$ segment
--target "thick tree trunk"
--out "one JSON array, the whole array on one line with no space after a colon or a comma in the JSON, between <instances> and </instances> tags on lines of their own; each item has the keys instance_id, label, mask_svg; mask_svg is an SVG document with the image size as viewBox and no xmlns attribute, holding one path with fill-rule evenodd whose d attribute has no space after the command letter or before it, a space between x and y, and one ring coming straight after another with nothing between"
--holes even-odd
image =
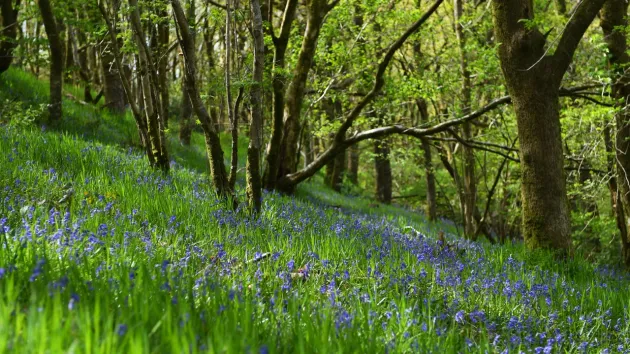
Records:
<instances>
[{"instance_id":1,"label":"thick tree trunk","mask_svg":"<svg viewBox=\"0 0 630 354\"><path fill-rule=\"evenodd\" d=\"M62 102L63 76L64 53L59 34L56 22L49 0L38 0L38 4L43 21L45 29L49 42L51 63L50 68L50 102L48 107L49 113L49 118L51 122L57 122L61 120L62 116Z\"/></svg>"},{"instance_id":2,"label":"thick tree trunk","mask_svg":"<svg viewBox=\"0 0 630 354\"><path fill-rule=\"evenodd\" d=\"M572 16L564 30L553 55L547 55L545 48L546 37L538 30L526 25L524 20L530 20L535 17L532 0L506 0L493 2L495 32L498 42L503 43L499 48L499 56L503 73L516 113L520 146L522 176L521 181L523 233L526 244L531 248L552 248L567 254L571 249L570 220L564 173L562 142L560 125L558 91L563 77L570 63L581 38L603 4L606 0L585 0Z\"/></svg>"},{"instance_id":3,"label":"thick tree trunk","mask_svg":"<svg viewBox=\"0 0 630 354\"><path fill-rule=\"evenodd\" d=\"M248 147L247 156L246 175L247 185L246 190L249 208L256 213L260 212L262 203L262 183L260 167L260 155L262 144L263 124L263 117L262 90L264 67L264 41L262 17L259 0L250 0L250 9L252 17L252 30L254 42L254 55L253 84L250 91L252 115L250 122L250 139Z\"/></svg>"},{"instance_id":4,"label":"thick tree trunk","mask_svg":"<svg viewBox=\"0 0 630 354\"><path fill-rule=\"evenodd\" d=\"M20 0L16 1L14 7L12 1L8 0L3 0L0 6L0 75L8 69L13 59L13 52L17 44L17 36L19 23L18 22L18 13L20 5Z\"/></svg>"},{"instance_id":5,"label":"thick tree trunk","mask_svg":"<svg viewBox=\"0 0 630 354\"><path fill-rule=\"evenodd\" d=\"M601 19L600 23L609 52L608 60L615 74L613 78L612 95L618 104L618 111L615 118L617 130L615 144L613 148L609 132L605 131L606 147L611 154L614 149L617 163L617 171L616 178L610 180L611 198L615 207L617 222L621 236L622 256L625 267L630 267L630 219L626 219L626 215L630 214L630 116L625 108L630 100L630 79L625 73L625 66L630 63L630 57L627 52L627 37L623 28L627 27L627 15L628 3L623 0L608 0L601 11Z\"/></svg>"}]
</instances>

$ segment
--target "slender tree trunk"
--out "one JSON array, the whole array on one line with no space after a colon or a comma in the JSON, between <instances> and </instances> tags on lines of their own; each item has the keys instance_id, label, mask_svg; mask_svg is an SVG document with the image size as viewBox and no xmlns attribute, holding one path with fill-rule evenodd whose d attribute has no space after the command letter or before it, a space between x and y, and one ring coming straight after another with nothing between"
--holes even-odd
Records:
<instances>
[{"instance_id":1,"label":"slender tree trunk","mask_svg":"<svg viewBox=\"0 0 630 354\"><path fill-rule=\"evenodd\" d=\"M201 123L204 133L211 174L215 190L218 196L222 198L233 199L233 206L236 207L236 201L234 198L233 191L230 187L228 179L228 175L223 160L223 151L221 146L219 137L211 120L211 118L202 102L196 81L195 50L191 36L187 20L179 0L171 0L172 7L180 34L180 44L183 50L185 66L185 75L189 77L187 90L195 111Z\"/></svg>"},{"instance_id":2,"label":"slender tree trunk","mask_svg":"<svg viewBox=\"0 0 630 354\"><path fill-rule=\"evenodd\" d=\"M260 212L262 201L262 183L260 167L260 159L262 143L263 124L263 117L262 90L264 67L264 40L262 18L261 10L259 0L250 0L250 7L252 18L252 30L254 42L254 55L253 84L250 91L252 115L250 122L250 139L247 154L247 158L246 175L247 185L246 189L249 208L255 212Z\"/></svg>"},{"instance_id":3,"label":"slender tree trunk","mask_svg":"<svg viewBox=\"0 0 630 354\"><path fill-rule=\"evenodd\" d=\"M392 199L392 174L391 165L389 157L390 151L389 143L386 138L384 139L378 139L374 141L375 164L376 176L376 192L377 200L382 203L390 204Z\"/></svg>"},{"instance_id":4,"label":"slender tree trunk","mask_svg":"<svg viewBox=\"0 0 630 354\"><path fill-rule=\"evenodd\" d=\"M43 21L45 29L49 42L51 63L50 68L50 101L48 109L49 111L49 118L51 122L57 122L61 120L62 116L63 64L63 50L56 22L49 0L38 0L38 4Z\"/></svg>"},{"instance_id":5,"label":"slender tree trunk","mask_svg":"<svg viewBox=\"0 0 630 354\"><path fill-rule=\"evenodd\" d=\"M182 103L180 123L179 139L182 145L186 146L190 146L193 126L192 121L193 109L191 101L188 95L187 87L191 84L188 81L187 75L184 75L182 79ZM188 3L186 15L189 21L196 18L195 9L195 0L189 0ZM191 44L194 48L196 44L196 31L191 31ZM190 60L196 60L196 58L190 58Z\"/></svg>"},{"instance_id":6,"label":"slender tree trunk","mask_svg":"<svg viewBox=\"0 0 630 354\"><path fill-rule=\"evenodd\" d=\"M158 80L161 96L163 123L165 128L168 128L169 109L170 99L168 73L169 57L168 53L169 39L169 22L165 20L169 17L166 3L158 9L157 15L163 19L157 26L157 41L158 47L157 53Z\"/></svg>"},{"instance_id":7,"label":"slender tree trunk","mask_svg":"<svg viewBox=\"0 0 630 354\"><path fill-rule=\"evenodd\" d=\"M630 62L627 45L627 37L623 28L627 27L627 17L628 3L623 0L608 0L602 8L600 23L609 52L608 59L614 73L612 91L612 96L618 104L618 111L615 117L617 130L615 144L613 148L609 130L605 130L606 148L611 159L613 150L617 164L617 176L608 183L611 190L611 198L615 207L617 223L621 237L622 258L626 267L630 267L630 219L625 218L630 212L630 116L627 112L626 106L630 100L630 79L625 73L625 68Z\"/></svg>"},{"instance_id":8,"label":"slender tree trunk","mask_svg":"<svg viewBox=\"0 0 630 354\"><path fill-rule=\"evenodd\" d=\"M155 166L161 170L167 172L170 166L166 145L164 119L164 104L161 100L161 93L159 82L158 70L151 50L146 41L146 36L141 23L137 0L129 0L129 4L132 9L130 13L130 20L138 49L138 53L141 77L141 84L145 115L147 122L150 144L155 156Z\"/></svg>"},{"instance_id":9,"label":"slender tree trunk","mask_svg":"<svg viewBox=\"0 0 630 354\"><path fill-rule=\"evenodd\" d=\"M463 146L463 160L464 164L463 173L463 204L464 228L466 237L471 238L476 237L476 228L474 213L476 202L475 160L473 147L468 146ZM470 113L471 97L471 86L470 73L468 69L466 46L466 38L462 24L463 8L462 0L454 0L454 14L456 35L459 47L459 53L460 69L462 77L461 104L463 116ZM463 138L466 140L472 140L472 123L467 122L462 125Z\"/></svg>"},{"instance_id":10,"label":"slender tree trunk","mask_svg":"<svg viewBox=\"0 0 630 354\"><path fill-rule=\"evenodd\" d=\"M348 179L353 185L358 185L358 174L360 159L360 150L358 144L355 144L348 149Z\"/></svg>"},{"instance_id":11,"label":"slender tree trunk","mask_svg":"<svg viewBox=\"0 0 630 354\"><path fill-rule=\"evenodd\" d=\"M521 180L523 235L528 248L549 248L558 250L565 254L571 251L570 218L567 198L559 112L558 89L581 38L606 0L585 0L576 10L564 29L553 55L547 55L545 48L546 36L523 21L535 18L532 0L506 0L493 2L495 32L499 46L499 56L503 73L516 113L520 148L522 179Z\"/></svg>"},{"instance_id":12,"label":"slender tree trunk","mask_svg":"<svg viewBox=\"0 0 630 354\"><path fill-rule=\"evenodd\" d=\"M426 193L426 206L425 211L429 221L435 221L437 218L437 196L435 175L432 160L432 156L431 145L428 139L422 138L421 142L424 159L424 164L427 188ZM421 121L424 124L428 123L429 119L426 101L423 99L418 99L418 105Z\"/></svg>"},{"instance_id":13,"label":"slender tree trunk","mask_svg":"<svg viewBox=\"0 0 630 354\"><path fill-rule=\"evenodd\" d=\"M20 5L20 0L17 0L14 6L12 1L8 0L3 0L0 6L0 75L8 69L13 59L13 52L17 45L17 36L19 24L18 21L18 13Z\"/></svg>"},{"instance_id":14,"label":"slender tree trunk","mask_svg":"<svg viewBox=\"0 0 630 354\"><path fill-rule=\"evenodd\" d=\"M230 124L231 142L231 164L229 176L229 180L230 188L233 189L235 185L238 167L238 121L234 111L231 89L232 41L233 36L232 33L231 6L230 4L231 0L227 0L226 5L225 47L224 72L224 76L226 92L226 100L228 119Z\"/></svg>"}]
</instances>

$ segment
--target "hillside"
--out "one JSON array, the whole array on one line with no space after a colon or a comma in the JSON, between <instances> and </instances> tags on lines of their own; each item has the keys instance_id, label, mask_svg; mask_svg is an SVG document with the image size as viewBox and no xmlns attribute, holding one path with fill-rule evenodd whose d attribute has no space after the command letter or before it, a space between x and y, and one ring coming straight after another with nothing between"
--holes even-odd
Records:
<instances>
[{"instance_id":1,"label":"hillside","mask_svg":"<svg viewBox=\"0 0 630 354\"><path fill-rule=\"evenodd\" d=\"M0 352L100 352L104 353L167 352L253 353L306 352L422 352L445 353L525 352L538 353L565 352L630 352L629 279L627 273L594 266L579 259L560 262L544 251L529 252L520 244L494 246L457 239L452 223L427 224L418 212L392 207L374 207L366 200L340 195L326 188L316 179L301 186L296 197L265 193L262 214L253 218L242 210L230 211L214 197L207 175L201 137L195 135L192 149L184 148L171 139L172 169L168 176L152 170L135 145L133 121L67 100L63 125L51 129L28 123L0 125L0 201ZM0 77L0 102L11 101L12 122L24 114L26 107L44 102L44 84L14 69ZM438 241L438 234L445 233L448 245Z\"/></svg>"}]
</instances>

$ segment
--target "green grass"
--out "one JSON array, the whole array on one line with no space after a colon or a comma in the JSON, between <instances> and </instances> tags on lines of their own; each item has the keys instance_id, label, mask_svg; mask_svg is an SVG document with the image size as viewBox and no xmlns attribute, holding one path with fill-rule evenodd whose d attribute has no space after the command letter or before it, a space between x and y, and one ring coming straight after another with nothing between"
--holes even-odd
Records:
<instances>
[{"instance_id":1,"label":"green grass","mask_svg":"<svg viewBox=\"0 0 630 354\"><path fill-rule=\"evenodd\" d=\"M300 187L296 197L265 193L263 213L257 217L228 210L214 196L208 179L202 139L196 134L191 148L178 146L174 127L168 143L176 163L168 176L151 170L143 156L124 142L136 139L132 118L116 116L66 100L64 123L53 129L0 126L0 339L0 352L173 353L189 352L232 353L424 352L445 353L543 352L546 346L555 352L582 352L627 351L630 334L628 276L613 269L598 268L581 260L559 262L546 252L528 252L519 243L501 247L469 243L455 238L453 225L446 223L427 224L420 213L391 206L374 208L367 199L339 195L325 188L317 177ZM38 104L45 100L44 84L14 69L0 78L0 97L19 97L22 102ZM452 249L439 244L434 237L442 229L453 243ZM61 202L71 184L75 194L67 201ZM252 262L266 252L271 256Z\"/></svg>"}]
</instances>

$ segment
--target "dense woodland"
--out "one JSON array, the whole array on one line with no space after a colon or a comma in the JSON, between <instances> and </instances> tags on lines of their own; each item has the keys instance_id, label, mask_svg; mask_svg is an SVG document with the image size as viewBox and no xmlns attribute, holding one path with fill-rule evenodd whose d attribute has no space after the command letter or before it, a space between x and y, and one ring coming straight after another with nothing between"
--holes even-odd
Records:
<instances>
[{"instance_id":1,"label":"dense woodland","mask_svg":"<svg viewBox=\"0 0 630 354\"><path fill-rule=\"evenodd\" d=\"M0 352L275 352L597 353L630 352L629 275L622 267L630 268L630 66L628 2L624 0L0 0Z\"/></svg>"},{"instance_id":2,"label":"dense woodland","mask_svg":"<svg viewBox=\"0 0 630 354\"><path fill-rule=\"evenodd\" d=\"M0 73L13 66L51 80L47 124L63 120L63 83L83 87L84 96L67 98L114 112L131 111L138 129L139 144L153 168L169 172L169 152L165 143L165 131L178 128L181 144L189 145L192 130L204 133L211 181L216 193L236 206L243 201L234 194L238 165L238 136L247 136L247 203L254 212L261 210L262 189L292 193L297 185L322 171L330 188L347 193L371 195L381 203L397 203L423 208L429 219L444 217L462 224L461 234L473 240L483 236L493 243L522 238L529 247L571 250L573 244L599 254L604 248L630 266L629 218L630 208L629 155L630 115L626 114L626 101L630 87L625 73L627 62L627 4L624 0L544 1L320 1L239 1L163 0L37 1L3 0ZM218 136L226 131L235 142L224 152Z\"/></svg>"}]
</instances>

